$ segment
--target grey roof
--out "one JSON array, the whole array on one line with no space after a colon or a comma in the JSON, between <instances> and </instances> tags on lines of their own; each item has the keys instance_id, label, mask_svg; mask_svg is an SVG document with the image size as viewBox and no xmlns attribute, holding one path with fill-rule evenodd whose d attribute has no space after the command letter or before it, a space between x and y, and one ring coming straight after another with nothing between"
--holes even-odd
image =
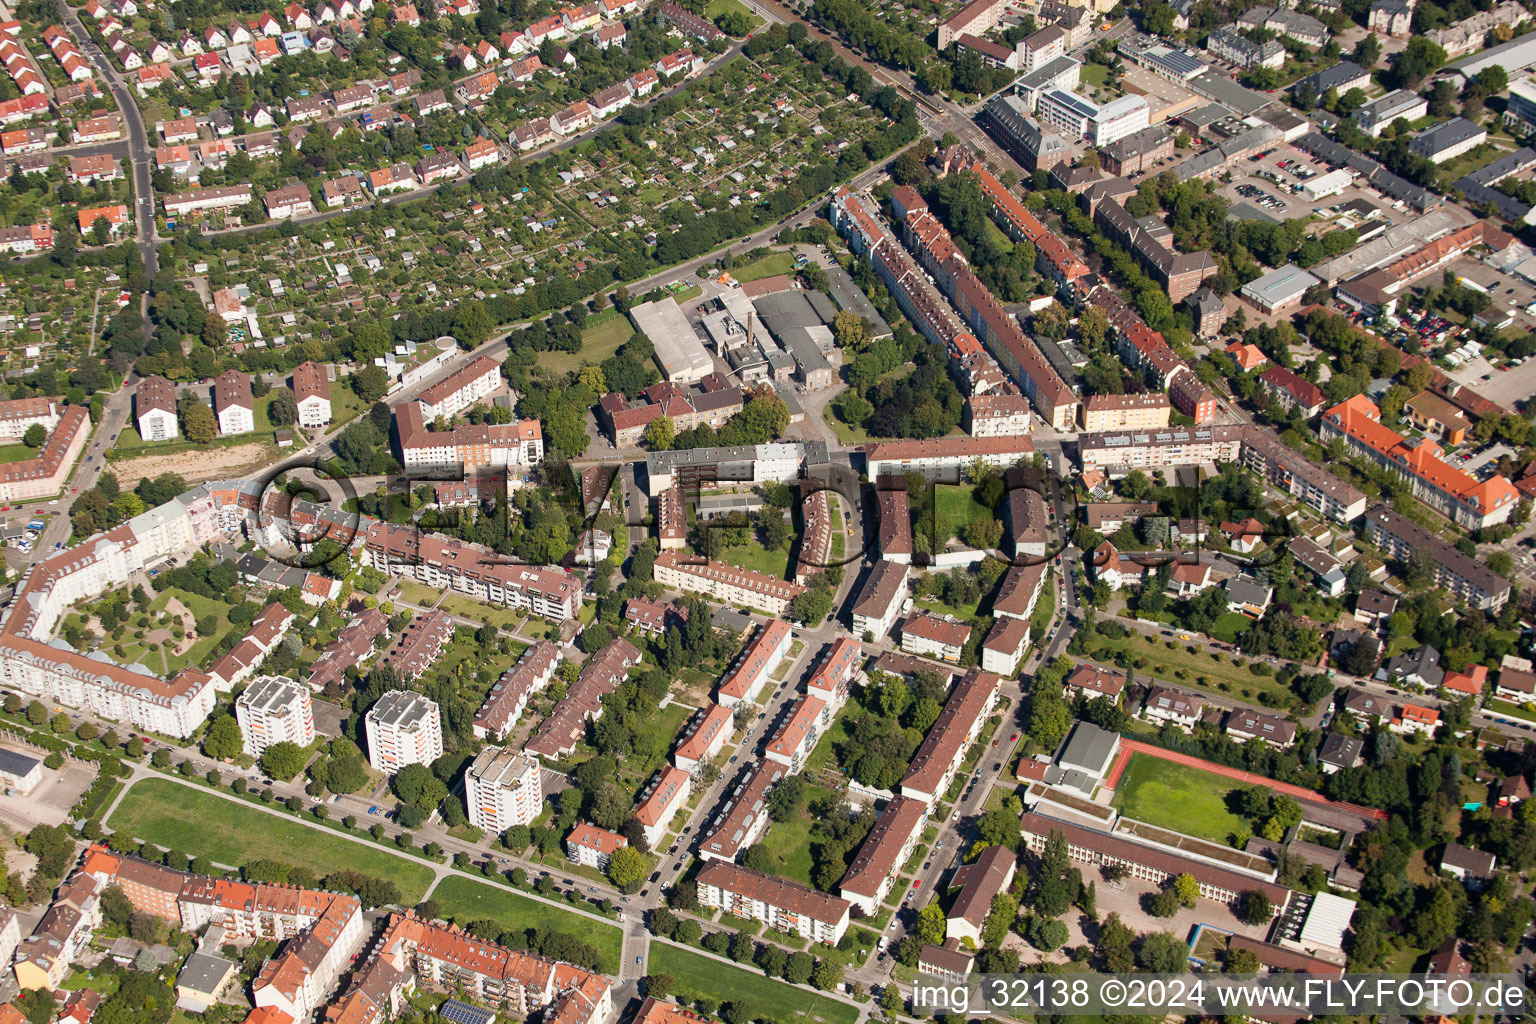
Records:
<instances>
[{"instance_id":1,"label":"grey roof","mask_svg":"<svg viewBox=\"0 0 1536 1024\"><path fill-rule=\"evenodd\" d=\"M1363 740L1339 733L1329 733L1318 751L1318 760L1343 768L1352 767L1360 758L1364 745Z\"/></svg>"},{"instance_id":2,"label":"grey roof","mask_svg":"<svg viewBox=\"0 0 1536 1024\"><path fill-rule=\"evenodd\" d=\"M1271 100L1268 95L1248 89L1213 69L1189 80L1188 87L1198 94L1223 105L1243 115L1251 114L1267 105Z\"/></svg>"},{"instance_id":3,"label":"grey roof","mask_svg":"<svg viewBox=\"0 0 1536 1024\"><path fill-rule=\"evenodd\" d=\"M1440 652L1433 647L1425 644L1392 658L1387 662L1386 669L1389 676L1416 676L1423 680L1425 684L1434 687L1439 686L1444 677L1444 672L1440 667Z\"/></svg>"},{"instance_id":4,"label":"grey roof","mask_svg":"<svg viewBox=\"0 0 1536 1024\"><path fill-rule=\"evenodd\" d=\"M1443 151L1481 135L1486 136L1486 129L1462 117L1458 117L1420 132L1410 143L1410 151L1427 158L1431 158Z\"/></svg>"},{"instance_id":5,"label":"grey roof","mask_svg":"<svg viewBox=\"0 0 1536 1024\"><path fill-rule=\"evenodd\" d=\"M730 607L720 606L711 612L711 624L714 629L728 630L740 633L752 628L753 622L751 616Z\"/></svg>"},{"instance_id":6,"label":"grey roof","mask_svg":"<svg viewBox=\"0 0 1536 1024\"><path fill-rule=\"evenodd\" d=\"M1481 71L1494 66L1502 66L1511 79L1536 64L1536 35L1527 34L1486 49L1451 63L1439 71L1442 76L1454 74L1469 80L1477 76Z\"/></svg>"},{"instance_id":7,"label":"grey roof","mask_svg":"<svg viewBox=\"0 0 1536 1024\"><path fill-rule=\"evenodd\" d=\"M1099 770L1109 758L1119 738L1118 734L1107 731L1089 722L1079 720L1056 762L1065 767Z\"/></svg>"},{"instance_id":8,"label":"grey roof","mask_svg":"<svg viewBox=\"0 0 1536 1024\"><path fill-rule=\"evenodd\" d=\"M1344 88L1363 77L1368 78L1369 74L1362 66L1350 61L1342 61L1337 64L1319 71L1296 82L1292 87L1293 92L1297 91L1306 83L1312 84L1318 97L1322 96L1331 88Z\"/></svg>"},{"instance_id":9,"label":"grey roof","mask_svg":"<svg viewBox=\"0 0 1536 1024\"><path fill-rule=\"evenodd\" d=\"M1016 91L1037 91L1055 83L1060 77L1074 66L1081 66L1081 62L1066 56L1060 56L1049 61L1016 81L1015 85Z\"/></svg>"},{"instance_id":10,"label":"grey roof","mask_svg":"<svg viewBox=\"0 0 1536 1024\"><path fill-rule=\"evenodd\" d=\"M1496 862L1493 854L1467 847L1457 843L1447 843L1440 862L1442 867L1453 866L1459 868L1467 874L1477 877L1486 877L1492 873Z\"/></svg>"},{"instance_id":11,"label":"grey roof","mask_svg":"<svg viewBox=\"0 0 1536 1024\"><path fill-rule=\"evenodd\" d=\"M1245 577L1237 576L1227 580L1225 588L1230 602L1263 607L1268 605L1273 589Z\"/></svg>"},{"instance_id":12,"label":"grey roof","mask_svg":"<svg viewBox=\"0 0 1536 1024\"><path fill-rule=\"evenodd\" d=\"M413 728L423 724L431 711L436 711L436 704L421 694L405 690L387 691L366 714L367 718L388 726Z\"/></svg>"},{"instance_id":13,"label":"grey roof","mask_svg":"<svg viewBox=\"0 0 1536 1024\"><path fill-rule=\"evenodd\" d=\"M1444 198L1412 183L1387 170L1382 164L1370 157L1330 140L1316 132L1308 132L1293 143L1300 149L1337 167L1349 167L1361 173L1371 186L1391 197L1402 201L1421 211L1437 206L1444 202Z\"/></svg>"},{"instance_id":14,"label":"grey roof","mask_svg":"<svg viewBox=\"0 0 1536 1024\"><path fill-rule=\"evenodd\" d=\"M1275 305L1304 292L1313 285L1319 283L1319 279L1307 271L1289 263L1242 286L1242 293L1263 304Z\"/></svg>"},{"instance_id":15,"label":"grey roof","mask_svg":"<svg viewBox=\"0 0 1536 1024\"><path fill-rule=\"evenodd\" d=\"M1262 124L1221 142L1183 161L1174 168L1175 175L1182 181L1209 173L1230 163L1234 157L1282 140L1284 134L1272 124Z\"/></svg>"},{"instance_id":16,"label":"grey roof","mask_svg":"<svg viewBox=\"0 0 1536 1024\"><path fill-rule=\"evenodd\" d=\"M232 962L224 958L194 951L185 961L176 979L178 986L186 986L199 993L212 993L225 979L235 966Z\"/></svg>"},{"instance_id":17,"label":"grey roof","mask_svg":"<svg viewBox=\"0 0 1536 1024\"><path fill-rule=\"evenodd\" d=\"M1521 222L1530 211L1530 206L1496 188L1497 183L1509 176L1527 171L1536 164L1536 150L1524 147L1456 180L1452 187L1462 192L1469 204L1480 207L1491 203L1498 207L1500 214L1510 220Z\"/></svg>"},{"instance_id":18,"label":"grey roof","mask_svg":"<svg viewBox=\"0 0 1536 1024\"><path fill-rule=\"evenodd\" d=\"M0 748L0 773L19 778L23 778L35 769L37 765L41 763L41 759L30 756L17 751L6 748Z\"/></svg>"},{"instance_id":19,"label":"grey roof","mask_svg":"<svg viewBox=\"0 0 1536 1024\"><path fill-rule=\"evenodd\" d=\"M1169 134L1165 125L1157 123L1123 138L1105 147L1104 152L1112 158L1121 161L1133 159L1162 145L1167 141Z\"/></svg>"}]
</instances>

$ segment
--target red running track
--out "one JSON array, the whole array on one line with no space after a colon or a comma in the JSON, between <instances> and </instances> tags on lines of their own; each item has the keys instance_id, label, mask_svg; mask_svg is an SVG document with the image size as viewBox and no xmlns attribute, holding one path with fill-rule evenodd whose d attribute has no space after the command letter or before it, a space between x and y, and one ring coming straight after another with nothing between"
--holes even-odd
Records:
<instances>
[{"instance_id":1,"label":"red running track","mask_svg":"<svg viewBox=\"0 0 1536 1024\"><path fill-rule=\"evenodd\" d=\"M1122 738L1120 754L1106 776L1105 785L1112 789L1116 788L1132 755L1140 753L1185 766L1196 768L1249 785L1259 785L1302 801L1336 807L1373 819L1384 820L1388 815L1381 810L1330 799L1314 791L1298 786L1284 783L1250 772L1226 766L1138 741Z\"/></svg>"}]
</instances>

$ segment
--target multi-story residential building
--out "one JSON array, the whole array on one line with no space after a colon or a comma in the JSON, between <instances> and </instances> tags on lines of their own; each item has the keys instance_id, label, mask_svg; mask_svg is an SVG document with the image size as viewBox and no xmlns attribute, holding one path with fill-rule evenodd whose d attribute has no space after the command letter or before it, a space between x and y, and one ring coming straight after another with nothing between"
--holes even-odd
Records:
<instances>
[{"instance_id":1,"label":"multi-story residential building","mask_svg":"<svg viewBox=\"0 0 1536 1024\"><path fill-rule=\"evenodd\" d=\"M1012 850L1000 845L992 845L985 848L974 862L958 867L950 881L950 888L960 890L946 917L946 939L964 942L967 938L978 947L982 944L981 931L996 896L1009 888L1015 876L1018 861Z\"/></svg>"},{"instance_id":2,"label":"multi-story residential building","mask_svg":"<svg viewBox=\"0 0 1536 1024\"><path fill-rule=\"evenodd\" d=\"M312 665L307 683L315 691L339 688L346 680L346 669L359 666L372 655L379 640L387 637L388 617L377 608L366 610L344 627L335 640Z\"/></svg>"},{"instance_id":3,"label":"multi-story residential building","mask_svg":"<svg viewBox=\"0 0 1536 1024\"><path fill-rule=\"evenodd\" d=\"M1191 731L1205 709L1206 703L1202 697L1165 687L1159 686L1153 688L1147 696L1142 709L1142 716L1150 721L1174 724L1187 731Z\"/></svg>"},{"instance_id":4,"label":"multi-story residential building","mask_svg":"<svg viewBox=\"0 0 1536 1024\"><path fill-rule=\"evenodd\" d=\"M1172 231L1160 223L1149 229L1134 217L1116 200L1106 197L1097 204L1094 214L1095 221L1112 240L1126 246L1156 281L1165 287L1171 299L1176 305L1199 289L1205 280L1217 273L1219 268L1208 252L1182 253L1171 247Z\"/></svg>"},{"instance_id":5,"label":"multi-story residential building","mask_svg":"<svg viewBox=\"0 0 1536 1024\"><path fill-rule=\"evenodd\" d=\"M487 746L482 749L466 772L464 779L465 800L470 824L490 835L499 835L515 825L528 825L539 815L543 806L541 767L536 759L506 748Z\"/></svg>"},{"instance_id":6,"label":"multi-story residential building","mask_svg":"<svg viewBox=\"0 0 1536 1024\"><path fill-rule=\"evenodd\" d=\"M1212 55L1243 70L1250 70L1254 68L1278 68L1283 66L1286 52L1283 46L1275 40L1269 40L1261 44L1246 38L1234 25L1222 25L1209 32L1205 46Z\"/></svg>"},{"instance_id":7,"label":"multi-story residential building","mask_svg":"<svg viewBox=\"0 0 1536 1024\"><path fill-rule=\"evenodd\" d=\"M176 387L164 377L152 376L142 379L135 393L135 411L138 432L144 441L174 440L178 435L178 424L176 408Z\"/></svg>"},{"instance_id":8,"label":"multi-story residential building","mask_svg":"<svg viewBox=\"0 0 1536 1024\"><path fill-rule=\"evenodd\" d=\"M494 604L527 609L543 617L558 621L575 618L582 602L580 581L555 568L508 564L481 547L391 524L370 522L364 534L364 561L379 572L408 576L434 588L454 590Z\"/></svg>"},{"instance_id":9,"label":"multi-story residential building","mask_svg":"<svg viewBox=\"0 0 1536 1024\"><path fill-rule=\"evenodd\" d=\"M332 419L331 395L328 373L325 367L312 361L305 361L295 367L292 373L292 387L298 411L298 422L300 426L309 429L318 429L329 424Z\"/></svg>"},{"instance_id":10,"label":"multi-story residential building","mask_svg":"<svg viewBox=\"0 0 1536 1024\"><path fill-rule=\"evenodd\" d=\"M430 421L439 418L446 420L488 398L501 388L502 382L499 363L485 357L478 357L459 370L423 391L418 397L424 419Z\"/></svg>"},{"instance_id":11,"label":"multi-story residential building","mask_svg":"<svg viewBox=\"0 0 1536 1024\"><path fill-rule=\"evenodd\" d=\"M828 703L820 697L807 694L796 699L778 728L768 737L764 755L768 759L784 766L787 774L796 774L801 770L825 727L830 724L832 715Z\"/></svg>"},{"instance_id":12,"label":"multi-story residential building","mask_svg":"<svg viewBox=\"0 0 1536 1024\"><path fill-rule=\"evenodd\" d=\"M733 732L734 724L734 712L722 704L711 702L704 711L695 716L695 720L673 752L673 762L677 767L692 774L702 765L718 755Z\"/></svg>"},{"instance_id":13,"label":"multi-story residential building","mask_svg":"<svg viewBox=\"0 0 1536 1024\"><path fill-rule=\"evenodd\" d=\"M1001 679L996 674L973 668L955 683L938 718L914 756L900 787L901 794L922 801L929 809L948 788L970 744L979 733L999 690Z\"/></svg>"},{"instance_id":14,"label":"multi-story residential building","mask_svg":"<svg viewBox=\"0 0 1536 1024\"><path fill-rule=\"evenodd\" d=\"M1506 521L1517 503L1518 493L1506 477L1496 474L1481 481L1443 461L1440 447L1426 438L1407 439L1381 424L1378 406L1361 394L1326 410L1318 428L1324 440L1341 437L1350 451L1409 481L1414 496L1465 529L1480 529Z\"/></svg>"},{"instance_id":15,"label":"multi-story residential building","mask_svg":"<svg viewBox=\"0 0 1536 1024\"><path fill-rule=\"evenodd\" d=\"M255 197L250 184L204 188L166 196L163 201L166 217L175 218L211 210L229 210L249 205Z\"/></svg>"},{"instance_id":16,"label":"multi-story residential building","mask_svg":"<svg viewBox=\"0 0 1536 1024\"><path fill-rule=\"evenodd\" d=\"M1280 489L1332 520L1341 524L1351 523L1365 513L1366 495L1300 453L1288 447L1270 431L1251 426L1244 436L1240 456L1242 464L1265 479L1267 483Z\"/></svg>"},{"instance_id":17,"label":"multi-story residential building","mask_svg":"<svg viewBox=\"0 0 1536 1024\"><path fill-rule=\"evenodd\" d=\"M1030 619L1048 578L1048 568L1042 560L1030 564L1010 566L993 601L993 614L999 618L1011 617L1026 620Z\"/></svg>"},{"instance_id":18,"label":"multi-story residential building","mask_svg":"<svg viewBox=\"0 0 1536 1024\"><path fill-rule=\"evenodd\" d=\"M973 628L967 623L946 618L927 612L921 612L910 617L901 628L901 646L903 650L920 655L928 655L957 665Z\"/></svg>"},{"instance_id":19,"label":"multi-story residential building","mask_svg":"<svg viewBox=\"0 0 1536 1024\"><path fill-rule=\"evenodd\" d=\"M867 475L873 480L883 476L903 477L908 473L919 473L929 480L954 481L960 478L967 468L978 463L997 468L1006 468L1033 455L1034 447L1030 437L959 437L883 442L866 445L863 451Z\"/></svg>"},{"instance_id":20,"label":"multi-story residential building","mask_svg":"<svg viewBox=\"0 0 1536 1024\"><path fill-rule=\"evenodd\" d=\"M1510 597L1510 583L1473 557L1465 555L1436 535L1396 512L1383 507L1369 512L1366 517L1367 537L1388 556L1405 562L1414 551L1427 551L1433 564L1437 584L1474 607L1495 613Z\"/></svg>"},{"instance_id":21,"label":"multi-story residential building","mask_svg":"<svg viewBox=\"0 0 1536 1024\"><path fill-rule=\"evenodd\" d=\"M101 925L101 892L107 887L92 874L78 870L60 887L52 903L29 935L17 948L13 967L17 986L23 991L57 988L69 973L75 960L88 949L95 928Z\"/></svg>"},{"instance_id":22,"label":"multi-story residential building","mask_svg":"<svg viewBox=\"0 0 1536 1024\"><path fill-rule=\"evenodd\" d=\"M937 45L941 51L963 35L981 36L999 25L1002 14L1007 7L1006 0L974 0L941 24L938 29Z\"/></svg>"},{"instance_id":23,"label":"multi-story residential building","mask_svg":"<svg viewBox=\"0 0 1536 1024\"><path fill-rule=\"evenodd\" d=\"M787 622L776 619L764 624L736 660L721 681L715 699L722 706L730 708L742 703L753 704L789 649L793 638L792 630Z\"/></svg>"},{"instance_id":24,"label":"multi-story residential building","mask_svg":"<svg viewBox=\"0 0 1536 1024\"><path fill-rule=\"evenodd\" d=\"M388 775L393 775L409 764L431 764L444 754L439 706L420 694L405 690L387 691L365 714L365 732L370 763L376 770Z\"/></svg>"},{"instance_id":25,"label":"multi-story residential building","mask_svg":"<svg viewBox=\"0 0 1536 1024\"><path fill-rule=\"evenodd\" d=\"M812 674L807 680L807 693L823 699L828 706L828 721L846 702L850 684L860 671L865 653L858 641L848 637L839 637L823 651Z\"/></svg>"},{"instance_id":26,"label":"multi-story residential building","mask_svg":"<svg viewBox=\"0 0 1536 1024\"><path fill-rule=\"evenodd\" d=\"M435 662L445 648L451 643L456 624L453 616L441 609L414 616L401 631L395 643L384 655L383 663L392 666L397 679L412 681L420 678Z\"/></svg>"},{"instance_id":27,"label":"multi-story residential building","mask_svg":"<svg viewBox=\"0 0 1536 1024\"><path fill-rule=\"evenodd\" d=\"M1024 396L1015 394L973 394L968 397L966 403L964 425L973 438L1014 437L1026 435L1030 432L1031 420L1029 402Z\"/></svg>"},{"instance_id":28,"label":"multi-story residential building","mask_svg":"<svg viewBox=\"0 0 1536 1024\"><path fill-rule=\"evenodd\" d=\"M1351 115L1363 133L1378 139L1386 127L1401 119L1410 123L1427 115L1428 101L1416 92L1405 90L1396 90L1356 108Z\"/></svg>"},{"instance_id":29,"label":"multi-story residential building","mask_svg":"<svg viewBox=\"0 0 1536 1024\"><path fill-rule=\"evenodd\" d=\"M1138 394L1107 394L1088 396L1081 408L1081 425L1083 430L1091 432L1119 430L1154 430L1168 427L1173 407L1165 394L1157 392Z\"/></svg>"},{"instance_id":30,"label":"multi-story residential building","mask_svg":"<svg viewBox=\"0 0 1536 1024\"><path fill-rule=\"evenodd\" d=\"M604 712L603 699L623 682L629 670L641 661L641 652L624 638L616 638L586 661L576 681L556 704L532 738L523 746L526 753L556 759L569 755L585 737L587 722L599 720Z\"/></svg>"},{"instance_id":31,"label":"multi-story residential building","mask_svg":"<svg viewBox=\"0 0 1536 1024\"><path fill-rule=\"evenodd\" d=\"M1213 426L1201 428L1172 428L1165 431L1094 433L1084 433L1079 436L1079 457L1083 470L1171 468L1175 466L1237 461L1241 453L1245 434L1241 427Z\"/></svg>"},{"instance_id":32,"label":"multi-story residential building","mask_svg":"<svg viewBox=\"0 0 1536 1024\"><path fill-rule=\"evenodd\" d=\"M880 558L866 579L852 610L852 630L857 635L876 642L883 640L902 611L907 595L907 584L911 569L903 562Z\"/></svg>"},{"instance_id":33,"label":"multi-story residential building","mask_svg":"<svg viewBox=\"0 0 1536 1024\"><path fill-rule=\"evenodd\" d=\"M1238 17L1237 26L1242 29L1264 29L1281 36L1288 36L1310 47L1322 47L1328 41L1329 33L1325 25L1317 19L1285 7L1256 6Z\"/></svg>"},{"instance_id":34,"label":"multi-story residential building","mask_svg":"<svg viewBox=\"0 0 1536 1024\"><path fill-rule=\"evenodd\" d=\"M578 822L564 840L567 855L574 863L606 872L611 855L618 849L628 845L628 840L623 836L584 822Z\"/></svg>"},{"instance_id":35,"label":"multi-story residential building","mask_svg":"<svg viewBox=\"0 0 1536 1024\"><path fill-rule=\"evenodd\" d=\"M837 889L841 897L870 916L876 913L918 843L928 819L928 807L923 801L897 795L888 802L850 863Z\"/></svg>"},{"instance_id":36,"label":"multi-story residential building","mask_svg":"<svg viewBox=\"0 0 1536 1024\"><path fill-rule=\"evenodd\" d=\"M216 378L213 383L213 406L221 435L228 436L254 432L254 405L249 378L239 371L230 370Z\"/></svg>"},{"instance_id":37,"label":"multi-story residential building","mask_svg":"<svg viewBox=\"0 0 1536 1024\"><path fill-rule=\"evenodd\" d=\"M850 903L846 900L832 897L799 884L746 869L725 861L712 860L697 873L698 901L706 907L723 909L739 917L765 922L770 928L829 945L837 945L846 930L849 919Z\"/></svg>"},{"instance_id":38,"label":"multi-story residential building","mask_svg":"<svg viewBox=\"0 0 1536 1024\"><path fill-rule=\"evenodd\" d=\"M530 696L548 686L561 660L559 648L549 640L540 640L525 651L516 664L492 686L474 719L473 732L481 739L505 736L518 722Z\"/></svg>"},{"instance_id":39,"label":"multi-story residential building","mask_svg":"<svg viewBox=\"0 0 1536 1024\"><path fill-rule=\"evenodd\" d=\"M654 578L663 586L702 594L725 604L755 608L776 617L786 616L794 598L805 592L806 588L800 584L781 580L763 573L711 561L699 561L669 549L660 553L654 561Z\"/></svg>"},{"instance_id":40,"label":"multi-story residential building","mask_svg":"<svg viewBox=\"0 0 1536 1024\"><path fill-rule=\"evenodd\" d=\"M682 809L691 793L691 773L673 764L663 767L658 776L641 796L636 808L635 815L643 827L647 845L656 850L667 833L669 824L678 811Z\"/></svg>"},{"instance_id":41,"label":"multi-story residential building","mask_svg":"<svg viewBox=\"0 0 1536 1024\"><path fill-rule=\"evenodd\" d=\"M543 457L542 427L537 419L526 419L504 424L460 424L445 430L433 430L423 414L424 406L406 401L395 408L395 441L403 466L414 469L431 469L469 473L482 468L524 471L539 464Z\"/></svg>"},{"instance_id":42,"label":"multi-story residential building","mask_svg":"<svg viewBox=\"0 0 1536 1024\"><path fill-rule=\"evenodd\" d=\"M269 746L286 741L304 748L314 741L315 734L312 704L309 691L288 678L280 676L262 676L253 681L235 700L236 718L242 733L244 752L258 759Z\"/></svg>"},{"instance_id":43,"label":"multi-story residential building","mask_svg":"<svg viewBox=\"0 0 1536 1024\"><path fill-rule=\"evenodd\" d=\"M907 565L911 563L914 551L910 517L910 499L906 489L905 479L901 477L877 478L876 502L878 514L877 547L882 559Z\"/></svg>"},{"instance_id":44,"label":"multi-story residential building","mask_svg":"<svg viewBox=\"0 0 1536 1024\"><path fill-rule=\"evenodd\" d=\"M760 761L750 766L742 780L731 793L714 819L700 835L698 857L707 862L734 862L741 852L754 843L767 827L769 820L766 797L769 789L785 776L784 766L773 762Z\"/></svg>"},{"instance_id":45,"label":"multi-story residential building","mask_svg":"<svg viewBox=\"0 0 1536 1024\"><path fill-rule=\"evenodd\" d=\"M1030 643L1031 627L1028 620L1005 616L998 618L980 645L980 662L983 669L1011 679L1017 672Z\"/></svg>"},{"instance_id":46,"label":"multi-story residential building","mask_svg":"<svg viewBox=\"0 0 1536 1024\"><path fill-rule=\"evenodd\" d=\"M1076 417L1077 398L1037 347L1022 332L958 252L947 230L930 211L925 201L909 186L900 186L892 195L892 205L903 225L903 237L912 253L938 284L968 326L1014 379L1044 420L1059 429L1069 429ZM1064 282L1076 278L1080 260L1067 256L1045 241L1048 231L1036 241L1037 256L1044 252L1044 271L1065 288ZM895 269L906 273L900 260L886 255L895 249L882 244L873 256L877 271L890 260L890 269L884 276L893 280ZM1016 224L1017 211L1001 199L1005 189L991 197L995 204L1003 203L1014 215L1005 217L1013 230L1027 231L1023 221ZM851 230L859 215L873 218L866 210L847 205L849 220L843 223ZM948 344L959 332L950 330L940 343Z\"/></svg>"}]
</instances>

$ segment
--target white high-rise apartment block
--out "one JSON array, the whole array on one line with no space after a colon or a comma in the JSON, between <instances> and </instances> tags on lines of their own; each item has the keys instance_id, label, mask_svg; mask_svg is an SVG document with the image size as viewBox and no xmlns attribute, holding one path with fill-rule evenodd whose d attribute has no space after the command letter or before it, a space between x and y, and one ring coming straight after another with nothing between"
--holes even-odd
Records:
<instances>
[{"instance_id":1,"label":"white high-rise apartment block","mask_svg":"<svg viewBox=\"0 0 1536 1024\"><path fill-rule=\"evenodd\" d=\"M302 747L314 741L315 733L311 696L308 688L282 676L260 676L240 694L235 703L236 718L242 733L244 753L259 758L268 747L282 742L291 742Z\"/></svg>"},{"instance_id":2,"label":"white high-rise apartment block","mask_svg":"<svg viewBox=\"0 0 1536 1024\"><path fill-rule=\"evenodd\" d=\"M443 755L443 746L439 708L437 704L418 693L403 690L387 692L365 715L365 730L370 764L381 773L393 775L409 764L430 764Z\"/></svg>"},{"instance_id":3,"label":"white high-rise apartment block","mask_svg":"<svg viewBox=\"0 0 1536 1024\"><path fill-rule=\"evenodd\" d=\"M516 825L527 825L537 817L542 807L543 797L539 762L534 758L509 749L490 746L482 749L466 773L464 783L469 823L485 832L497 835Z\"/></svg>"}]
</instances>

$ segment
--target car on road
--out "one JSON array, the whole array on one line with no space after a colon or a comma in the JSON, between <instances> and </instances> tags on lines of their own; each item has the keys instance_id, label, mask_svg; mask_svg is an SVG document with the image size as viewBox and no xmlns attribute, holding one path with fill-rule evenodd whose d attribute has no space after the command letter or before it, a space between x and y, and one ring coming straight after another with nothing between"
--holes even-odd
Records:
<instances>
[{"instance_id":1,"label":"car on road","mask_svg":"<svg viewBox=\"0 0 1536 1024\"><path fill-rule=\"evenodd\" d=\"M636 956L635 961L637 965L643 964L643 956Z\"/></svg>"}]
</instances>

